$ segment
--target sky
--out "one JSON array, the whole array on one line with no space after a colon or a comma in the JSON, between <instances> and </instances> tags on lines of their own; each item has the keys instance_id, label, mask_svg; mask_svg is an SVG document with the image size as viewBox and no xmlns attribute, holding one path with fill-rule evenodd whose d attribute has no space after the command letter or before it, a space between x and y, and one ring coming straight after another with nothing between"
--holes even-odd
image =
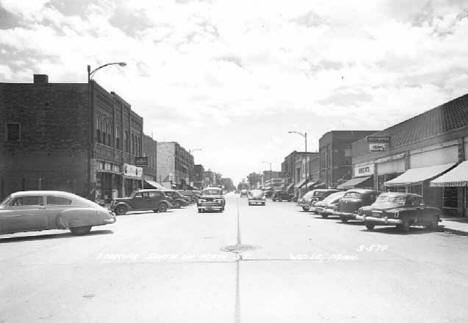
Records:
<instances>
[{"instance_id":1,"label":"sky","mask_svg":"<svg viewBox=\"0 0 468 323\"><path fill-rule=\"evenodd\" d=\"M193 150L195 161L238 182L251 172L269 169L270 161L274 170L279 170L284 157L294 150L304 151L304 138L287 131L308 132L308 151L317 151L320 137L330 130L380 130L402 121L468 92L468 1L462 0L291 0L287 1L267 0L131 0L0 0L0 82L32 82L32 74L48 74L50 82L87 82L86 65L96 67L109 62L125 61L126 67L111 66L96 73L94 79L106 89L117 93L132 105L132 109L144 118L144 132L159 141L177 141L188 150Z\"/></svg>"}]
</instances>

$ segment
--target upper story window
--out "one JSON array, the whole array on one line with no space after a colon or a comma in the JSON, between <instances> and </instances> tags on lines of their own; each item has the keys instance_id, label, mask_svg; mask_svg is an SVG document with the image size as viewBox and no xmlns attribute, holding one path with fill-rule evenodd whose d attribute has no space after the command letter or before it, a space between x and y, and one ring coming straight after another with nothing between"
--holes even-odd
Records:
<instances>
[{"instance_id":1,"label":"upper story window","mask_svg":"<svg viewBox=\"0 0 468 323\"><path fill-rule=\"evenodd\" d=\"M6 126L6 137L5 135L6 141L13 142L19 142L21 138L20 133L20 124L18 123L7 123Z\"/></svg>"}]
</instances>

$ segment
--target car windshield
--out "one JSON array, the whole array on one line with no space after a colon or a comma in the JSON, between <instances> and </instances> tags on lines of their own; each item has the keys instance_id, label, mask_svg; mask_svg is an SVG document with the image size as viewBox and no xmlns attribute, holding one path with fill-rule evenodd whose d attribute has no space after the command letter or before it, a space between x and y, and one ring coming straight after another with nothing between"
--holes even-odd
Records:
<instances>
[{"instance_id":1,"label":"car windshield","mask_svg":"<svg viewBox=\"0 0 468 323\"><path fill-rule=\"evenodd\" d=\"M222 195L221 190L219 189L206 189L202 191L202 195Z\"/></svg>"},{"instance_id":2,"label":"car windshield","mask_svg":"<svg viewBox=\"0 0 468 323\"><path fill-rule=\"evenodd\" d=\"M377 199L374 204L374 205L378 205L399 206L404 206L406 202L406 196L404 195L399 195L382 193Z\"/></svg>"},{"instance_id":3,"label":"car windshield","mask_svg":"<svg viewBox=\"0 0 468 323\"><path fill-rule=\"evenodd\" d=\"M2 208L6 206L10 203L11 199L11 196L7 196L0 204L0 208Z\"/></svg>"},{"instance_id":4,"label":"car windshield","mask_svg":"<svg viewBox=\"0 0 468 323\"><path fill-rule=\"evenodd\" d=\"M341 198L344 196L345 192L335 192L337 193L333 193L326 197L323 201L325 203L332 203Z\"/></svg>"},{"instance_id":5,"label":"car windshield","mask_svg":"<svg viewBox=\"0 0 468 323\"><path fill-rule=\"evenodd\" d=\"M249 192L249 195L252 197L256 198L260 198L264 196L264 192L260 190L253 190Z\"/></svg>"},{"instance_id":6,"label":"car windshield","mask_svg":"<svg viewBox=\"0 0 468 323\"><path fill-rule=\"evenodd\" d=\"M361 198L361 194L357 192L347 192L346 194L345 192L344 198L355 199L359 199Z\"/></svg>"}]
</instances>

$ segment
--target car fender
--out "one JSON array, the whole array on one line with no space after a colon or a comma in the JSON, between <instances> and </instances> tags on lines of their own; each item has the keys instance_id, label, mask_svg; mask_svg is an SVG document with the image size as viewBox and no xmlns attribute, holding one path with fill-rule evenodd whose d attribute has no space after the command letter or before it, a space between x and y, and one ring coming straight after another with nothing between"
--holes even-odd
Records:
<instances>
[{"instance_id":1,"label":"car fender","mask_svg":"<svg viewBox=\"0 0 468 323\"><path fill-rule=\"evenodd\" d=\"M125 206L127 209L129 211L133 209L130 204L129 204L125 202L119 202L112 207L112 211L113 211L119 206Z\"/></svg>"},{"instance_id":2,"label":"car fender","mask_svg":"<svg viewBox=\"0 0 468 323\"><path fill-rule=\"evenodd\" d=\"M159 205L164 203L165 205L166 203L167 208L171 208L173 207L172 203L171 203L167 200L161 200L158 204L158 208L159 206Z\"/></svg>"},{"instance_id":3,"label":"car fender","mask_svg":"<svg viewBox=\"0 0 468 323\"><path fill-rule=\"evenodd\" d=\"M77 227L86 226L90 226L102 224L97 214L97 210L92 208L73 208L64 210L58 215L56 220L57 224L64 228Z\"/></svg>"}]
</instances>

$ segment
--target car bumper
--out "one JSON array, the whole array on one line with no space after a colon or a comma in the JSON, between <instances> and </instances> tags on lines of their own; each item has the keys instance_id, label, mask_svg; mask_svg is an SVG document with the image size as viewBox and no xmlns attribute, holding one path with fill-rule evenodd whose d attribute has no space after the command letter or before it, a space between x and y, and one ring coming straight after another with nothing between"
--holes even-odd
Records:
<instances>
[{"instance_id":1,"label":"car bumper","mask_svg":"<svg viewBox=\"0 0 468 323\"><path fill-rule=\"evenodd\" d=\"M333 214L345 219L351 220L356 219L357 214L353 213L346 212L342 212L334 211Z\"/></svg>"},{"instance_id":2,"label":"car bumper","mask_svg":"<svg viewBox=\"0 0 468 323\"><path fill-rule=\"evenodd\" d=\"M402 224L402 220L401 219L389 218L385 217L381 218L372 216L358 215L356 215L356 219L359 220L366 222L370 222L378 224L393 224L395 225Z\"/></svg>"},{"instance_id":3,"label":"car bumper","mask_svg":"<svg viewBox=\"0 0 468 323\"><path fill-rule=\"evenodd\" d=\"M255 199L249 199L248 202L250 204L264 204L265 202L265 200Z\"/></svg>"},{"instance_id":4,"label":"car bumper","mask_svg":"<svg viewBox=\"0 0 468 323\"><path fill-rule=\"evenodd\" d=\"M116 222L116 216L112 216L111 218L105 219L104 220L104 224L112 224Z\"/></svg>"},{"instance_id":5,"label":"car bumper","mask_svg":"<svg viewBox=\"0 0 468 323\"><path fill-rule=\"evenodd\" d=\"M203 210L220 210L224 208L224 206L222 205L198 205L197 208Z\"/></svg>"}]
</instances>

